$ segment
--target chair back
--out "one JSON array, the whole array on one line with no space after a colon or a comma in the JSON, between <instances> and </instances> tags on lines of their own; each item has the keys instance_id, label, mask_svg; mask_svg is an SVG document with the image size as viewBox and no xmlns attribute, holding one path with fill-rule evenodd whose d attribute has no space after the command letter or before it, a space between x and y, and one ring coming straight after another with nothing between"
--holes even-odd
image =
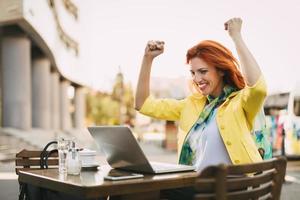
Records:
<instances>
[{"instance_id":1,"label":"chair back","mask_svg":"<svg viewBox=\"0 0 300 200\"><path fill-rule=\"evenodd\" d=\"M196 200L216 199L217 200L231 200L266 199L272 199L276 200L280 199L281 190L285 175L287 162L286 157L278 157L263 162L257 163L238 165L232 165L228 166L222 165L214 166L210 166L206 168L201 172L196 180L196 190L197 192L194 198Z\"/></svg>"},{"instance_id":2,"label":"chair back","mask_svg":"<svg viewBox=\"0 0 300 200\"><path fill-rule=\"evenodd\" d=\"M24 149L23 150L16 154L16 158L15 162L16 168L16 174L18 174L19 170L25 171L28 170L37 169L41 169L42 164L41 159L41 155L42 151L32 151ZM58 153L56 152L54 152L49 155L47 162L49 168L58 168Z\"/></svg>"}]
</instances>

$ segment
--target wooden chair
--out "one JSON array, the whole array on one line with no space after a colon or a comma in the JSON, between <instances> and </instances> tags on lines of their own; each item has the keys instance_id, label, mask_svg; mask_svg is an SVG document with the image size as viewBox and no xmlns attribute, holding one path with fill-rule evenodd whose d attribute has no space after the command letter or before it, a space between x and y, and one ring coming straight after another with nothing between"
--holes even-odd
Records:
<instances>
[{"instance_id":1,"label":"wooden chair","mask_svg":"<svg viewBox=\"0 0 300 200\"><path fill-rule=\"evenodd\" d=\"M205 200L209 199L224 200L231 200L266 199L272 199L276 200L280 199L281 190L285 175L287 162L285 157L278 157L259 163L240 165L224 166L226 165L210 166L208 167L201 172L196 180L196 194L194 197L195 200Z\"/></svg>"},{"instance_id":2,"label":"wooden chair","mask_svg":"<svg viewBox=\"0 0 300 200\"><path fill-rule=\"evenodd\" d=\"M18 174L19 170L25 171L23 170L41 169L41 155L42 151L31 151L24 149L23 150L16 154L16 158L15 162L16 168L16 174ZM47 163L49 168L58 168L58 154L59 153L55 152L49 155Z\"/></svg>"}]
</instances>

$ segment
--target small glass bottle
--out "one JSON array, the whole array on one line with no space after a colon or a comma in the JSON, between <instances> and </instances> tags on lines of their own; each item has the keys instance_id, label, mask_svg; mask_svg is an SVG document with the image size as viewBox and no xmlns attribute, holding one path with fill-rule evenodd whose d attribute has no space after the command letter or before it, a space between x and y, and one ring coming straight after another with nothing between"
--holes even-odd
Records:
<instances>
[{"instance_id":1,"label":"small glass bottle","mask_svg":"<svg viewBox=\"0 0 300 200\"><path fill-rule=\"evenodd\" d=\"M67 158L68 162L67 167L68 167L67 172L68 174L73 175L79 175L81 170L81 162L79 158L79 153L78 149L75 148L75 143L76 142L72 141L70 151L69 149L68 160Z\"/></svg>"}]
</instances>

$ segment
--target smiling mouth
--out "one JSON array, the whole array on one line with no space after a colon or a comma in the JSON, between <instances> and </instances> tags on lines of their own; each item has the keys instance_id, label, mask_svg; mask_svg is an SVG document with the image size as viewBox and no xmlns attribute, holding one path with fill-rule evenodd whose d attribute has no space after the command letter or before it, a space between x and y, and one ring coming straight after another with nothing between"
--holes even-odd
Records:
<instances>
[{"instance_id":1,"label":"smiling mouth","mask_svg":"<svg viewBox=\"0 0 300 200\"><path fill-rule=\"evenodd\" d=\"M197 86L198 86L200 90L204 90L208 84L206 83L198 83Z\"/></svg>"}]
</instances>

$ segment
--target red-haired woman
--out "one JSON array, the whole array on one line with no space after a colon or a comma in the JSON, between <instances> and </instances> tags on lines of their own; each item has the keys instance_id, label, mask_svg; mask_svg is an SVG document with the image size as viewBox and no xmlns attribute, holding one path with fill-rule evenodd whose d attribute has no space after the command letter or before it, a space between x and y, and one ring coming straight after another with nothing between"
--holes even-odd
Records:
<instances>
[{"instance_id":1,"label":"red-haired woman","mask_svg":"<svg viewBox=\"0 0 300 200\"><path fill-rule=\"evenodd\" d=\"M240 65L229 50L218 42L207 40L201 42L188 50L186 56L187 62L190 66L190 70L194 86L197 92L182 100L166 99L156 99L149 95L149 81L152 62L155 57L163 53L164 49L164 42L160 41L151 41L147 44L141 68L136 94L136 101L135 105L137 110L146 115L160 119L171 120L179 120L178 146L179 154L179 163L191 165L195 166L198 171L209 165L214 165L222 163L229 164L239 164L263 161L258 151L251 134L254 124L255 117L262 107L266 94L266 85L260 69L257 63L244 42L241 33L242 20L239 18L233 18L225 23L225 28L228 32L234 43L239 57Z\"/></svg>"}]
</instances>

